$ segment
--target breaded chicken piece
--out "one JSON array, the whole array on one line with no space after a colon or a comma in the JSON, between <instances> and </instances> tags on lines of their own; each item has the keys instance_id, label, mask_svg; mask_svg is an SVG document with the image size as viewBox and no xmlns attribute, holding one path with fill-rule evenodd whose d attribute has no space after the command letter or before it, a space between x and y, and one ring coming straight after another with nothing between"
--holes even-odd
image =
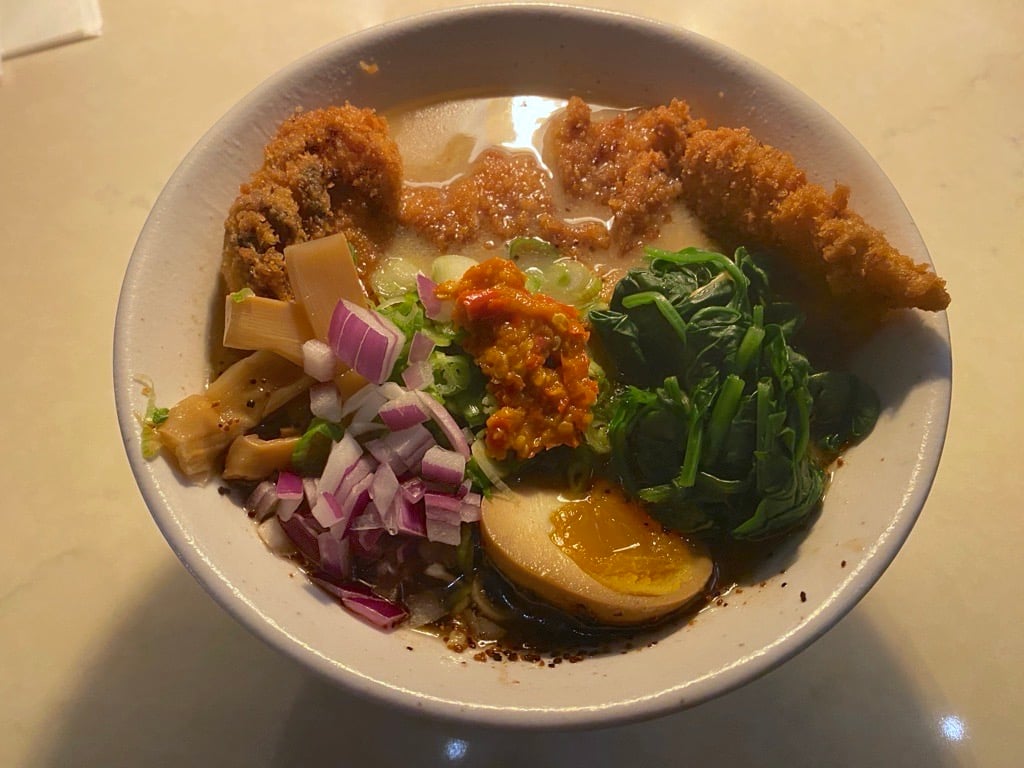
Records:
<instances>
[{"instance_id":1,"label":"breaded chicken piece","mask_svg":"<svg viewBox=\"0 0 1024 768\"><path fill-rule=\"evenodd\" d=\"M242 188L226 219L222 271L231 292L247 286L259 295L283 299L293 298L284 265L283 249L289 245L342 231L356 250L361 269L369 268L382 245L389 239L396 225L402 185L402 164L397 146L391 138L386 121L370 109L360 109L347 105L297 113L285 121L265 148L263 165Z\"/></svg>"},{"instance_id":2,"label":"breaded chicken piece","mask_svg":"<svg viewBox=\"0 0 1024 768\"><path fill-rule=\"evenodd\" d=\"M691 118L686 102L674 100L667 106L660 106L638 112L618 114L610 119L594 121L589 107L581 98L573 97L553 126L548 141L554 155L553 162L564 188L571 194L607 205L614 215L612 238L622 251L627 251L656 236L659 225L665 221L668 209L681 193L680 176L684 154L690 136L705 127L705 121Z\"/></svg>"},{"instance_id":3,"label":"breaded chicken piece","mask_svg":"<svg viewBox=\"0 0 1024 768\"><path fill-rule=\"evenodd\" d=\"M536 162L531 154L490 149L480 155L465 174L443 186L416 186L405 189L399 223L418 231L442 253L487 235L504 241L519 236L540 237L552 243L565 255L572 255L581 250L608 247L608 234L603 224L595 221L567 222L557 216L548 175Z\"/></svg>"},{"instance_id":4,"label":"breaded chicken piece","mask_svg":"<svg viewBox=\"0 0 1024 768\"><path fill-rule=\"evenodd\" d=\"M713 236L728 244L760 247L779 255L806 278L812 287L825 287L843 306L866 316L876 316L888 309L911 308L942 310L950 303L944 282L926 265L916 263L890 245L882 233L865 222L863 218L847 208L849 189L840 185L831 193L809 181L789 154L758 142L747 129L719 128L700 131L689 138L683 160L682 188L684 198Z\"/></svg>"}]
</instances>

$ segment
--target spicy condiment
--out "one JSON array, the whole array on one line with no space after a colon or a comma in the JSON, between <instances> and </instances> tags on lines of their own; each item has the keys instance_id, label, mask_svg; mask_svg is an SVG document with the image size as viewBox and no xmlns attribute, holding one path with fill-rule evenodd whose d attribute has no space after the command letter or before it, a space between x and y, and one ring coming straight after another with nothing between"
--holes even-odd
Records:
<instances>
[{"instance_id":1,"label":"spicy condiment","mask_svg":"<svg viewBox=\"0 0 1024 768\"><path fill-rule=\"evenodd\" d=\"M486 443L489 454L501 460L511 452L521 459L528 459L551 447L578 445L592 417L590 411L598 392L597 382L589 376L589 358L586 347L589 333L575 308L541 294L533 294L526 290L526 276L510 261L493 257L469 269L460 280L446 282L438 287L438 297L455 299L453 322L467 332L463 344L488 379L488 389L497 401L498 408L487 421Z\"/></svg>"}]
</instances>

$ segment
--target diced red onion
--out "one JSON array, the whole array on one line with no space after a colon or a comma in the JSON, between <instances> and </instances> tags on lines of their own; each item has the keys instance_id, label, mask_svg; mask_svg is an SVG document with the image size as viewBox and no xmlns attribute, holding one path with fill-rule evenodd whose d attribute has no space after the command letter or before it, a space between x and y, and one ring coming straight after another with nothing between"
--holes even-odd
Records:
<instances>
[{"instance_id":1,"label":"diced red onion","mask_svg":"<svg viewBox=\"0 0 1024 768\"><path fill-rule=\"evenodd\" d=\"M283 520L287 520L300 505L304 497L303 479L294 473L286 471L279 471L276 486L276 493L279 500L276 511L278 517Z\"/></svg>"},{"instance_id":2,"label":"diced red onion","mask_svg":"<svg viewBox=\"0 0 1024 768\"><path fill-rule=\"evenodd\" d=\"M294 514L287 520L281 520L282 528L298 549L311 562L317 562L319 557L318 536L324 531L313 518L303 514Z\"/></svg>"},{"instance_id":3,"label":"diced red onion","mask_svg":"<svg viewBox=\"0 0 1024 768\"><path fill-rule=\"evenodd\" d=\"M429 493L424 496L425 514L427 520L434 520L457 526L461 522L461 510L462 504L461 500L450 496Z\"/></svg>"},{"instance_id":4,"label":"diced red onion","mask_svg":"<svg viewBox=\"0 0 1024 768\"><path fill-rule=\"evenodd\" d=\"M462 483L457 491L455 495L459 498L463 498L471 491L472 487L472 480L467 478Z\"/></svg>"},{"instance_id":5,"label":"diced red onion","mask_svg":"<svg viewBox=\"0 0 1024 768\"><path fill-rule=\"evenodd\" d=\"M374 480L374 475L370 474L363 478L357 483L353 487L350 493L342 499L342 505L345 510L352 518L363 514L367 507L371 502L370 490Z\"/></svg>"},{"instance_id":6,"label":"diced red onion","mask_svg":"<svg viewBox=\"0 0 1024 768\"><path fill-rule=\"evenodd\" d=\"M432 434L423 425L415 425L408 428L393 432L384 439L403 461L410 470L416 470L427 450L436 444Z\"/></svg>"},{"instance_id":7,"label":"diced red onion","mask_svg":"<svg viewBox=\"0 0 1024 768\"><path fill-rule=\"evenodd\" d=\"M291 499L282 499L278 501L276 508L276 514L279 519L283 521L289 519L302 504L302 498L295 498Z\"/></svg>"},{"instance_id":8,"label":"diced red onion","mask_svg":"<svg viewBox=\"0 0 1024 768\"><path fill-rule=\"evenodd\" d=\"M429 418L429 414L425 407L414 392L404 392L400 397L389 401L380 407L379 416L386 426L393 431L402 430L418 424L421 424Z\"/></svg>"},{"instance_id":9,"label":"diced red onion","mask_svg":"<svg viewBox=\"0 0 1024 768\"><path fill-rule=\"evenodd\" d=\"M405 385L411 390L423 390L433 383L433 370L428 360L427 361L411 362L402 373L402 378Z\"/></svg>"},{"instance_id":10,"label":"diced red onion","mask_svg":"<svg viewBox=\"0 0 1024 768\"><path fill-rule=\"evenodd\" d=\"M412 477L401 482L401 491L404 497L410 502L415 503L422 499L426 491L426 486L421 477Z\"/></svg>"},{"instance_id":11,"label":"diced red onion","mask_svg":"<svg viewBox=\"0 0 1024 768\"><path fill-rule=\"evenodd\" d=\"M398 455L396 451L385 438L377 438L366 443L366 450L382 465L389 465L396 474L403 473L409 469Z\"/></svg>"},{"instance_id":12,"label":"diced red onion","mask_svg":"<svg viewBox=\"0 0 1024 768\"><path fill-rule=\"evenodd\" d=\"M298 475L292 472L282 470L278 474L276 486L276 491L278 499L291 499L296 498L301 499L303 496L303 485L302 478Z\"/></svg>"},{"instance_id":13,"label":"diced red onion","mask_svg":"<svg viewBox=\"0 0 1024 768\"><path fill-rule=\"evenodd\" d=\"M296 550L295 546L283 529L281 523L277 518L272 516L258 526L257 531L261 539L272 552L282 556L294 553Z\"/></svg>"},{"instance_id":14,"label":"diced red onion","mask_svg":"<svg viewBox=\"0 0 1024 768\"><path fill-rule=\"evenodd\" d=\"M466 457L470 457L470 448L459 426L451 415L436 399L426 392L418 392L419 396L430 413L432 418L448 440L451 448Z\"/></svg>"},{"instance_id":15,"label":"diced red onion","mask_svg":"<svg viewBox=\"0 0 1024 768\"><path fill-rule=\"evenodd\" d=\"M454 486L462 483L464 477L466 462L466 457L459 453L437 446L433 446L426 451L421 462L421 473L424 479L437 481L450 484Z\"/></svg>"},{"instance_id":16,"label":"diced red onion","mask_svg":"<svg viewBox=\"0 0 1024 768\"><path fill-rule=\"evenodd\" d=\"M378 329L372 327L367 333L362 342L357 353L353 367L356 371L372 382L380 384L389 377L395 361L391 360L391 367L388 367L388 362L392 352L396 347L394 340Z\"/></svg>"},{"instance_id":17,"label":"diced red onion","mask_svg":"<svg viewBox=\"0 0 1024 768\"><path fill-rule=\"evenodd\" d=\"M333 492L322 491L320 497L317 502L312 508L311 513L313 517L319 524L325 528L329 528L338 523L346 520L346 515L340 503Z\"/></svg>"},{"instance_id":18,"label":"diced red onion","mask_svg":"<svg viewBox=\"0 0 1024 768\"><path fill-rule=\"evenodd\" d=\"M367 504L362 513L355 517L350 524L349 530L354 533L359 531L376 530L383 531L384 529L381 517L375 506L372 502Z\"/></svg>"},{"instance_id":19,"label":"diced red onion","mask_svg":"<svg viewBox=\"0 0 1024 768\"><path fill-rule=\"evenodd\" d=\"M328 337L332 350L340 360L373 383L380 384L389 378L399 355L404 337L399 329L383 316L343 299L338 303L332 316Z\"/></svg>"},{"instance_id":20,"label":"diced red onion","mask_svg":"<svg viewBox=\"0 0 1024 768\"><path fill-rule=\"evenodd\" d=\"M462 503L460 507L460 517L462 522L470 523L479 522L481 515L481 511L482 499L479 493L469 493L462 499Z\"/></svg>"},{"instance_id":21,"label":"diced red onion","mask_svg":"<svg viewBox=\"0 0 1024 768\"><path fill-rule=\"evenodd\" d=\"M410 348L407 360L411 363L426 362L433 351L435 347L435 342L427 335L421 331L417 331L414 335L410 343Z\"/></svg>"},{"instance_id":22,"label":"diced red onion","mask_svg":"<svg viewBox=\"0 0 1024 768\"><path fill-rule=\"evenodd\" d=\"M273 513L278 500L275 484L268 479L258 484L248 498L244 505L245 512L257 522L263 522Z\"/></svg>"},{"instance_id":23,"label":"diced red onion","mask_svg":"<svg viewBox=\"0 0 1024 768\"><path fill-rule=\"evenodd\" d=\"M364 454L359 459L339 486L335 494L344 505L347 502L353 493L357 485L366 477L372 475L376 468L376 463L371 456Z\"/></svg>"},{"instance_id":24,"label":"diced red onion","mask_svg":"<svg viewBox=\"0 0 1024 768\"><path fill-rule=\"evenodd\" d=\"M379 391L387 400L393 400L402 396L405 392L404 388L393 382L387 381L380 385Z\"/></svg>"},{"instance_id":25,"label":"diced red onion","mask_svg":"<svg viewBox=\"0 0 1024 768\"><path fill-rule=\"evenodd\" d=\"M319 498L319 482L318 478L307 477L302 479L303 493L306 501L311 508Z\"/></svg>"},{"instance_id":26,"label":"diced red onion","mask_svg":"<svg viewBox=\"0 0 1024 768\"><path fill-rule=\"evenodd\" d=\"M340 395L334 382L329 381L322 383L317 383L310 387L310 409L313 415L334 423L340 422L342 418L342 405Z\"/></svg>"},{"instance_id":27,"label":"diced red onion","mask_svg":"<svg viewBox=\"0 0 1024 768\"><path fill-rule=\"evenodd\" d=\"M392 527L388 522L385 511L390 508L399 489L399 483L394 472L388 464L382 464L375 470L374 479L370 487L370 496L385 522L385 527L393 534Z\"/></svg>"},{"instance_id":28,"label":"diced red onion","mask_svg":"<svg viewBox=\"0 0 1024 768\"><path fill-rule=\"evenodd\" d=\"M379 597L349 597L342 600L344 606L350 610L368 621L373 625L382 629L391 629L405 620L408 614L404 609L394 603Z\"/></svg>"},{"instance_id":29,"label":"diced red onion","mask_svg":"<svg viewBox=\"0 0 1024 768\"><path fill-rule=\"evenodd\" d=\"M366 419L353 419L363 421L370 421L380 407L388 398L381 392L381 388L371 384L366 384L343 403L342 412L344 418L354 413L369 402L374 402L371 417Z\"/></svg>"},{"instance_id":30,"label":"diced red onion","mask_svg":"<svg viewBox=\"0 0 1024 768\"><path fill-rule=\"evenodd\" d=\"M417 274L417 290L420 300L424 307L426 317L435 320L445 322L451 319L451 303L444 302L437 297L436 292L437 284L422 272Z\"/></svg>"},{"instance_id":31,"label":"diced red onion","mask_svg":"<svg viewBox=\"0 0 1024 768\"><path fill-rule=\"evenodd\" d=\"M357 464L363 453L363 447L350 435L346 433L339 442L333 444L322 474L320 479L319 490L335 493L348 472Z\"/></svg>"},{"instance_id":32,"label":"diced red onion","mask_svg":"<svg viewBox=\"0 0 1024 768\"><path fill-rule=\"evenodd\" d=\"M428 517L426 520L427 538L431 541L457 546L461 540L461 530L459 525L454 525L438 520L433 520Z\"/></svg>"},{"instance_id":33,"label":"diced red onion","mask_svg":"<svg viewBox=\"0 0 1024 768\"><path fill-rule=\"evenodd\" d=\"M303 368L306 374L320 382L327 382L334 378L337 368L337 358L329 345L318 339L308 339L302 346Z\"/></svg>"},{"instance_id":34,"label":"diced red onion","mask_svg":"<svg viewBox=\"0 0 1024 768\"><path fill-rule=\"evenodd\" d=\"M396 528L399 533L420 537L426 537L426 520L423 505L411 502L400 493L395 496L394 503L396 512L395 519Z\"/></svg>"},{"instance_id":35,"label":"diced red onion","mask_svg":"<svg viewBox=\"0 0 1024 768\"><path fill-rule=\"evenodd\" d=\"M425 453L434 443L433 437L427 429L421 425L415 425L406 429L391 433L367 443L366 448L379 462L388 464L397 476L411 470L418 470L420 461Z\"/></svg>"},{"instance_id":36,"label":"diced red onion","mask_svg":"<svg viewBox=\"0 0 1024 768\"><path fill-rule=\"evenodd\" d=\"M337 538L328 530L317 537L319 552L320 567L328 573L340 578L347 578L351 570L351 560L348 540Z\"/></svg>"},{"instance_id":37,"label":"diced red onion","mask_svg":"<svg viewBox=\"0 0 1024 768\"><path fill-rule=\"evenodd\" d=\"M333 311L328 333L328 343L336 357L344 361L349 357L354 361L359 348L370 329L368 324L361 321L358 316L339 304ZM351 363L347 364L352 367Z\"/></svg>"}]
</instances>

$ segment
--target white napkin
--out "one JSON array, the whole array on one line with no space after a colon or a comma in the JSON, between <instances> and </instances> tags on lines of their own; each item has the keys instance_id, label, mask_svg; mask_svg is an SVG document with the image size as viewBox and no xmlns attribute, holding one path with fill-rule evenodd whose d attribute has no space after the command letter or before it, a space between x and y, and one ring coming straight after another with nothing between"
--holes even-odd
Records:
<instances>
[{"instance_id":1,"label":"white napkin","mask_svg":"<svg viewBox=\"0 0 1024 768\"><path fill-rule=\"evenodd\" d=\"M32 52L100 35L102 27L102 21L98 0L0 0L0 58L6 59Z\"/></svg>"}]
</instances>

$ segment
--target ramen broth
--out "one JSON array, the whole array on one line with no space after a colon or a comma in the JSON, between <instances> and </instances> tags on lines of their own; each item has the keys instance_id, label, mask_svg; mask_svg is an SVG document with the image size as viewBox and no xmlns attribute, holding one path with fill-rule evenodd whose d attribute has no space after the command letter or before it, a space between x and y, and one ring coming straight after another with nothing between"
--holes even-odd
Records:
<instances>
[{"instance_id":1,"label":"ramen broth","mask_svg":"<svg viewBox=\"0 0 1024 768\"><path fill-rule=\"evenodd\" d=\"M402 154L406 186L444 186L464 175L485 150L498 148L506 152L529 155L549 179L554 176L546 159L545 134L549 119L566 105L566 100L537 96L516 96L453 100L392 112L386 115L394 138ZM670 209L670 219L661 225L659 236L646 243L657 248L676 249L686 246L716 248L715 244L702 232L699 222L684 204L678 202ZM611 214L606 206L567 195L556 181L550 188L558 215L569 223L596 221L611 227ZM429 274L431 261L438 255L437 249L416 232L401 226L387 250L387 256L404 258ZM613 248L581 252L580 257L611 283L620 272L642 263L642 252L638 249L622 256ZM506 243L486 237L450 249L478 261L504 253ZM594 113L598 120L620 110L603 109Z\"/></svg>"}]
</instances>

